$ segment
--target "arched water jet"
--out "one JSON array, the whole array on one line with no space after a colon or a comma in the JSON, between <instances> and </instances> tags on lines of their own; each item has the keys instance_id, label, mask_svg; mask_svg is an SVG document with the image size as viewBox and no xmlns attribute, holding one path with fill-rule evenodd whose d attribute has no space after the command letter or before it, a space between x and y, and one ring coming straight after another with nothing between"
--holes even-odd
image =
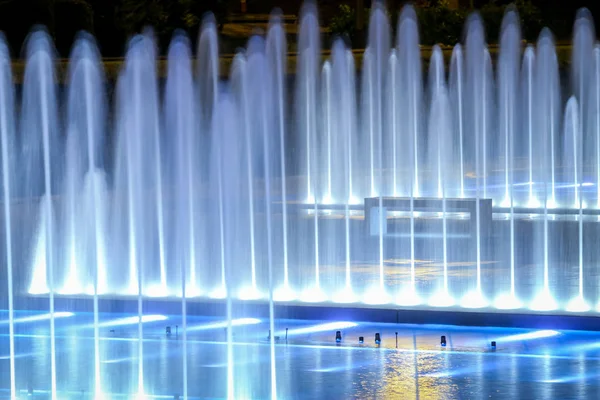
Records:
<instances>
[{"instance_id":1,"label":"arched water jet","mask_svg":"<svg viewBox=\"0 0 600 400\"><path fill-rule=\"evenodd\" d=\"M434 197L442 198L442 175L440 170L435 166L439 167L440 155L438 151L436 140L439 134L439 129L431 114L434 107L434 102L439 101L440 92L446 88L445 72L443 55L440 47L436 44L433 48L429 66L428 93L428 100L430 113L427 125L435 124L435 128L428 125L428 133L426 140L428 148L429 159L427 160L430 179L427 180L433 185L424 193ZM442 111L447 114L447 109ZM438 104L438 108L443 107ZM443 101L447 102L447 98Z\"/></svg>"},{"instance_id":2,"label":"arched water jet","mask_svg":"<svg viewBox=\"0 0 600 400\"><path fill-rule=\"evenodd\" d=\"M193 88L190 44L188 38L180 33L176 35L170 45L168 55L168 68L163 107L165 128L171 129L174 145L167 150L167 158L173 169L166 171L167 180L175 184L175 191L176 198L172 200L177 206L177 212L171 224L171 237L176 237L175 251L169 257L170 262L179 269L181 290L182 336L183 341L182 354L187 354L187 298L198 295L199 291L196 273L200 258L198 253L199 232L198 228L197 191L199 164L196 156L199 151L198 126L195 116L196 97ZM187 357L182 357L182 386L184 398L188 396L188 368Z\"/></svg>"},{"instance_id":3,"label":"arched water jet","mask_svg":"<svg viewBox=\"0 0 600 400\"><path fill-rule=\"evenodd\" d=\"M406 4L401 11L398 22L396 45L399 62L399 85L402 93L408 93L407 97L403 96L399 108L401 112L398 118L403 125L400 130L407 133L404 139L408 152L401 158L406 158L408 162L406 167L412 170L411 185L411 191L409 195L420 197L419 167L420 147L420 140L422 128L422 105L423 87L421 57L419 42L418 22L415 10L412 6Z\"/></svg>"},{"instance_id":4,"label":"arched water jet","mask_svg":"<svg viewBox=\"0 0 600 400\"><path fill-rule=\"evenodd\" d=\"M12 209L11 200L17 184L16 173L16 135L14 102L15 98L9 51L4 36L0 34L0 149L2 180L1 190L3 207L5 252L7 291L9 338L9 355L10 395L17 394L16 383L15 348L14 304L15 286L13 282L14 272L13 255L14 247Z\"/></svg>"},{"instance_id":5,"label":"arched water jet","mask_svg":"<svg viewBox=\"0 0 600 400\"><path fill-rule=\"evenodd\" d=\"M518 119L517 111L518 107L517 97L519 84L519 71L521 48L521 33L519 17L515 9L509 9L503 19L500 37L500 47L497 66L498 108L499 125L498 146L500 150L501 165L504 175L504 189L500 202L501 207L512 207L513 181L513 149L515 145L515 135ZM511 260L511 288L514 284L514 262Z\"/></svg>"},{"instance_id":6,"label":"arched water jet","mask_svg":"<svg viewBox=\"0 0 600 400\"><path fill-rule=\"evenodd\" d=\"M447 210L446 202L447 194L446 189L452 186L454 176L452 172L456 158L453 150L450 108L447 89L443 80L432 90L430 112L428 123L428 138L430 145L430 154L429 167L434 169L439 184L440 196L442 200L442 260L443 268L442 285L429 300L429 305L439 307L448 307L456 304L449 291L448 274Z\"/></svg>"},{"instance_id":7,"label":"arched water jet","mask_svg":"<svg viewBox=\"0 0 600 400\"><path fill-rule=\"evenodd\" d=\"M398 139L399 139L398 118L398 59L396 49L392 48L390 52L386 78L386 101L384 105L387 107L385 112L387 120L387 125L386 130L391 138L391 152L387 150L387 163L390 165L392 172L390 196L399 197L399 179L398 175L399 169L399 150L400 145Z\"/></svg>"},{"instance_id":8,"label":"arched water jet","mask_svg":"<svg viewBox=\"0 0 600 400\"><path fill-rule=\"evenodd\" d=\"M489 50L485 47L482 69L483 67L482 100L483 107L481 141L482 165L482 173L483 199L489 198L488 184L489 170L490 138L495 137L494 122L494 100L493 96L494 90L493 67Z\"/></svg>"},{"instance_id":9,"label":"arched water jet","mask_svg":"<svg viewBox=\"0 0 600 400\"><path fill-rule=\"evenodd\" d=\"M201 148L196 115L197 99L193 87L190 43L187 37L180 34L172 40L168 54L169 66L165 88L163 108L165 129L169 130L174 143L168 151L167 158L172 169L166 172L169 181L175 185L175 198L170 200L176 203L178 212L172 222L171 237L175 237L175 249L169 258L181 273L182 299L196 296L201 292L196 271L201 264L202 256L200 249L201 236L199 226L203 222L199 217L197 200L199 196L198 185L202 168L198 158Z\"/></svg>"},{"instance_id":10,"label":"arched water jet","mask_svg":"<svg viewBox=\"0 0 600 400\"><path fill-rule=\"evenodd\" d=\"M210 192L214 194L218 184L214 179L213 142L219 97L219 46L216 21L212 15L208 15L204 19L200 30L196 55L198 61L196 65L196 87L198 99L199 134L202 142L200 156L200 160L206 160L203 170L208 172L206 177L209 181ZM218 277L213 274L204 277L215 287L209 290L209 297L219 299L226 298L228 294L226 289L225 272L223 262L225 250L223 246L222 229L219 228L218 244L213 245L219 250L209 255L207 266L214 262L221 266ZM221 213L220 204L210 203L207 207L207 212L212 218L205 233L210 236L214 233L214 229L220 225L219 221Z\"/></svg>"},{"instance_id":11,"label":"arched water jet","mask_svg":"<svg viewBox=\"0 0 600 400\"><path fill-rule=\"evenodd\" d=\"M525 143L521 143L528 153L519 155L526 157L527 161L528 182L527 180L528 193L526 199L522 199L522 204L529 208L538 208L542 205L534 192L536 181L534 174L534 165L535 161L534 148L534 136L535 136L533 123L534 119L534 95L533 91L534 85L534 76L535 54L533 46L527 46L523 55L523 59L521 72L522 96L522 127L523 131L526 135L526 139Z\"/></svg>"},{"instance_id":12,"label":"arched water jet","mask_svg":"<svg viewBox=\"0 0 600 400\"><path fill-rule=\"evenodd\" d=\"M419 175L420 167L419 162L422 157L420 153L420 140L423 127L423 86L421 58L417 17L414 8L410 5L405 5L400 14L397 27L396 48L399 63L398 68L398 86L400 93L408 93L408 96L400 96L398 119L401 125L399 127L401 134L398 141L405 143L404 150L400 155L402 161L402 170L409 171L408 185L401 191L410 197L410 285L402 296L398 299L398 303L404 305L415 305L421 302L416 289L416 271L415 264L416 254L415 231L415 215L414 198L420 196L420 179Z\"/></svg>"},{"instance_id":13,"label":"arched water jet","mask_svg":"<svg viewBox=\"0 0 600 400\"><path fill-rule=\"evenodd\" d=\"M274 292L274 285L273 212L272 208L273 184L273 178L276 174L277 167L276 162L276 143L278 136L271 114L274 99L269 95L272 91L268 77L273 73L267 60L264 41L255 36L248 44L248 76L254 77L249 86L255 110L252 124L255 128L255 137L259 150L257 159L262 170L261 178L264 197L264 203L260 211L264 216L264 228L262 234L266 256L262 263L266 264L269 293L269 331L275 333L275 319L273 298ZM274 400L277 396L275 349L275 339L273 333L269 336L270 354L270 398Z\"/></svg>"},{"instance_id":14,"label":"arched water jet","mask_svg":"<svg viewBox=\"0 0 600 400\"><path fill-rule=\"evenodd\" d=\"M590 136L595 142L594 148L595 152L591 158L592 158L595 169L592 174L595 175L596 189L596 208L600 208L600 44L596 44L593 51L594 68L593 71L593 90L588 107L590 107L589 118Z\"/></svg>"},{"instance_id":15,"label":"arched water jet","mask_svg":"<svg viewBox=\"0 0 600 400\"><path fill-rule=\"evenodd\" d=\"M461 44L456 44L453 49L450 63L449 80L449 93L453 115L455 115L454 122L456 129L457 142L459 143L460 155L459 159L460 171L460 188L459 197L465 198L464 156L463 152L464 134L464 104L465 100L464 95L465 74L464 69L464 56Z\"/></svg>"},{"instance_id":16,"label":"arched water jet","mask_svg":"<svg viewBox=\"0 0 600 400\"><path fill-rule=\"evenodd\" d=\"M500 309L513 309L521 307L521 303L516 294L515 275L516 263L515 200L514 172L515 144L515 138L518 122L518 106L517 97L519 85L519 68L521 49L521 33L519 16L514 8L509 8L503 18L500 36L500 49L497 64L498 112L498 123L499 131L497 145L498 150L499 168L503 174L502 190L496 203L502 207L509 208L509 257L510 273L509 290L499 295L493 304Z\"/></svg>"},{"instance_id":17,"label":"arched water jet","mask_svg":"<svg viewBox=\"0 0 600 400\"><path fill-rule=\"evenodd\" d=\"M290 286L289 269L288 236L288 215L287 178L286 167L287 159L285 150L287 141L286 116L286 85L285 80L287 72L287 45L285 33L282 21L282 17L278 12L274 12L271 16L266 41L266 55L273 72L272 76L273 98L276 122L279 132L279 141L281 181L282 215L282 235L283 257L283 286L275 290L274 298L278 300L293 300L296 296L293 290Z\"/></svg>"},{"instance_id":18,"label":"arched water jet","mask_svg":"<svg viewBox=\"0 0 600 400\"><path fill-rule=\"evenodd\" d=\"M563 159L566 165L572 166L573 194L579 210L577 221L578 225L578 294L573 298L569 302L566 306L566 311L583 312L589 310L589 306L586 302L584 297L583 284L584 275L583 266L583 204L582 189L583 179L582 175L583 171L583 135L579 105L575 97L571 97L567 103L564 120L564 126L565 154ZM544 279L545 285L548 280L547 275L547 268Z\"/></svg>"},{"instance_id":19,"label":"arched water jet","mask_svg":"<svg viewBox=\"0 0 600 400\"><path fill-rule=\"evenodd\" d=\"M350 215L350 206L353 202L352 182L353 168L353 144L357 135L355 120L356 107L355 92L355 78L354 59L342 40L338 39L334 43L332 50L332 84L331 88L332 102L337 105L332 116L333 145L337 150L333 165L334 171L339 171L336 180L336 193L340 193L344 206L344 235L345 257L344 286L339 292L334 294L333 301L347 303L356 301L352 283L351 270Z\"/></svg>"},{"instance_id":20,"label":"arched water jet","mask_svg":"<svg viewBox=\"0 0 600 400\"><path fill-rule=\"evenodd\" d=\"M318 147L321 151L320 159L322 164L318 170L325 171L324 176L323 193L320 197L320 202L324 204L330 204L333 202L332 191L332 154L334 151L332 147L332 123L331 119L334 107L332 99L331 68L331 62L325 61L322 68L321 79L321 127L322 131L321 140Z\"/></svg>"},{"instance_id":21,"label":"arched water jet","mask_svg":"<svg viewBox=\"0 0 600 400\"><path fill-rule=\"evenodd\" d=\"M107 292L112 283L108 280L106 240L108 193L104 165L106 101L102 87L104 78L100 63L100 57L92 37L82 36L77 41L72 52L69 74L69 85L67 119L69 123L67 130L67 157L66 184L63 218L69 221L68 243L64 243L68 265L68 278L62 291L69 293L92 293L94 297L94 371L95 393L98 397L103 392L100 370L100 336L98 326L98 295ZM76 269L87 273L77 279ZM91 284L91 288L87 287L86 280ZM91 274L93 279L86 279Z\"/></svg>"},{"instance_id":22,"label":"arched water jet","mask_svg":"<svg viewBox=\"0 0 600 400\"><path fill-rule=\"evenodd\" d=\"M556 187L556 142L559 137L558 132L560 125L560 109L561 105L560 84L558 73L558 64L554 42L551 32L545 28L539 35L536 51L535 64L535 74L534 83L536 88L534 95L537 100L536 115L534 120L536 132L541 130L544 135L549 135L548 138L549 147L543 156L549 158L549 163L544 162L543 166L548 168L541 168L540 171L544 174L548 169L550 173L549 180L549 193L546 193L547 200L546 207L553 208L557 206Z\"/></svg>"},{"instance_id":23,"label":"arched water jet","mask_svg":"<svg viewBox=\"0 0 600 400\"><path fill-rule=\"evenodd\" d=\"M318 124L317 117L320 102L317 101L317 96L319 84L320 54L321 49L319 27L316 6L311 3L307 3L302 7L298 39L298 58L295 105L296 111L298 146L301 151L299 158L299 164L300 172L306 175L306 187L305 200L307 204L314 204L316 195L315 188L319 186L314 181L319 178L315 177L316 165L316 133Z\"/></svg>"},{"instance_id":24,"label":"arched water jet","mask_svg":"<svg viewBox=\"0 0 600 400\"><path fill-rule=\"evenodd\" d=\"M241 192L247 194L243 197L246 202L247 213L236 210L240 219L247 220L247 227L237 227L248 232L250 257L250 286L241 289L240 297L244 299L253 299L260 298L257 283L257 265L255 227L255 203L254 186L255 170L254 149L258 144L255 137L259 134L253 128L251 118L253 113L251 109L252 104L247 66L247 59L243 53L238 53L234 59L230 78L232 91L236 99L241 121L238 128L244 133L242 154L232 156L245 161L246 172L244 177L246 182L244 186L238 188L236 196ZM244 260L240 258L240 264L244 264ZM240 247L240 242L235 245ZM244 207L240 203L238 207ZM244 251L247 246L243 246Z\"/></svg>"},{"instance_id":25,"label":"arched water jet","mask_svg":"<svg viewBox=\"0 0 600 400\"><path fill-rule=\"evenodd\" d=\"M29 294L49 294L51 378L51 396L53 400L57 398L56 354L55 331L55 278L57 255L55 250L57 246L55 211L52 196L57 193L58 182L62 172L60 157L62 144L58 132L56 97L56 86L53 59L54 51L48 34L43 31L36 31L28 38L26 54L27 61L23 86L20 133L21 147L20 162L23 167L22 185L19 194L27 198L38 199L33 201L39 208L34 212L38 215L39 225L35 236L37 241L34 253L31 284Z\"/></svg>"},{"instance_id":26,"label":"arched water jet","mask_svg":"<svg viewBox=\"0 0 600 400\"><path fill-rule=\"evenodd\" d=\"M475 288L465 294L461 302L464 307L473 308L479 308L487 306L487 302L482 291L481 278L481 260L482 256L481 241L481 213L480 209L481 183L482 129L485 110L483 101L485 93L484 88L484 82L485 78L482 66L485 65L485 51L486 47L483 27L481 17L477 14L473 14L467 22L466 47L466 94L471 112L468 119L467 129L469 133L464 144L467 153L472 155L475 159L468 160L474 168L474 181L475 191L474 195L476 208L475 213L475 248L476 280Z\"/></svg>"}]
</instances>

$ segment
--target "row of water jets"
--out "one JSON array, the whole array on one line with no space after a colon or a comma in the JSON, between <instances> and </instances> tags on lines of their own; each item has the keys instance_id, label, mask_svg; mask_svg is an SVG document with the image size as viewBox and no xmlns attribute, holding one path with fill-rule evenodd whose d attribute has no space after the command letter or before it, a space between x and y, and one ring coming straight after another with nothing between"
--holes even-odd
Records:
<instances>
[{"instance_id":1,"label":"row of water jets","mask_svg":"<svg viewBox=\"0 0 600 400\"><path fill-rule=\"evenodd\" d=\"M280 18L275 14L264 37L255 36L235 57L228 82L220 82L217 30L213 19L205 21L198 40L197 57L193 61L188 38L176 34L169 49L167 78L161 88L156 71L156 47L150 32L132 38L117 85L114 112L110 117L101 60L92 38L83 34L76 42L70 60L64 107L60 106L52 43L47 34L39 30L28 37L25 75L17 108L9 54L4 40L0 44L0 121L4 231L10 320L14 310L13 297L22 291L49 296L52 316L55 294L92 294L97 328L99 294L137 295L140 320L138 335L143 336L142 299L146 296L181 296L184 325L187 298L199 295L228 299L228 317L231 322L231 297L270 299L270 330L275 333L273 300L301 298L316 302L330 299L321 288L318 210L329 204L342 205L344 220L340 242L345 274L334 297L344 302L420 304L426 301L416 291L414 198L443 198L443 272L438 293L429 300L430 305L447 306L456 304L448 286L445 198L490 198L510 213L511 278L507 293L493 305L502 308L522 307L515 293L514 211L522 206L544 215L544 282L532 308L556 309L548 281L548 212L553 208L577 209L579 214L579 295L568 308L577 312L590 309L583 296L583 209L598 207L600 168L600 54L590 13L581 10L575 21L569 97L565 108L556 51L551 32L543 30L536 46L522 47L519 17L514 9L505 13L495 71L480 16L474 15L468 20L464 45L455 45L447 74L441 48L433 47L425 90L416 13L405 6L398 20L396 47L392 46L390 22L381 4L374 4L359 80L354 55L341 39L334 42L330 59L322 63L318 17L314 5L304 7L298 35L298 52L293 109L288 106L286 38ZM384 196L410 197L410 280L395 299L385 285L383 220L379 224L377 283L362 299L355 295L351 264L350 209L366 197L378 197L381 210ZM291 199L314 208L314 232L292 236ZM476 234L476 287L464 296L463 305L482 307L490 304L481 286L481 234ZM298 247L314 245L314 259L291 266L290 251L293 240ZM96 391L101 393L99 331L94 329ZM52 393L56 399L54 321L51 317ZM289 275L293 267L309 274L308 282L294 283ZM139 393L143 393L143 341L139 341ZM228 396L233 398L233 359L228 360ZM271 337L271 386L275 398L274 342ZM11 371L14 378L14 328L10 323ZM479 227L479 205L474 219Z\"/></svg>"}]
</instances>

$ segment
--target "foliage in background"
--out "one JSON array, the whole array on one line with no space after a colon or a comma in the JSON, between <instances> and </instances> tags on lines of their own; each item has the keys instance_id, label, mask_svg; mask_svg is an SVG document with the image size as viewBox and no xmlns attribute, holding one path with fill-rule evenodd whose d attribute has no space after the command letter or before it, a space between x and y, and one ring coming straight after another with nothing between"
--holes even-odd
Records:
<instances>
[{"instance_id":1,"label":"foliage in background","mask_svg":"<svg viewBox=\"0 0 600 400\"><path fill-rule=\"evenodd\" d=\"M419 19L420 35L421 43L430 45L434 44L453 45L459 42L462 36L463 27L468 13L462 9L450 9L448 0L440 0L433 5L417 8L417 15Z\"/></svg>"},{"instance_id":2,"label":"foliage in background","mask_svg":"<svg viewBox=\"0 0 600 400\"><path fill-rule=\"evenodd\" d=\"M186 30L194 40L203 17L207 12L213 12L219 24L224 22L230 0L0 0L0 28L5 34L14 56L19 56L23 44L32 27L36 25L43 25L54 38L60 57L68 56L74 38L79 31L83 30L94 33L104 56L119 56L123 54L127 37L140 31L147 26L152 26L163 50L176 29Z\"/></svg>"},{"instance_id":3,"label":"foliage in background","mask_svg":"<svg viewBox=\"0 0 600 400\"><path fill-rule=\"evenodd\" d=\"M355 9L346 4L342 4L338 6L337 13L331 18L328 27L331 34L337 36L344 36L348 38L352 41L354 41L356 34L356 13Z\"/></svg>"},{"instance_id":4,"label":"foliage in background","mask_svg":"<svg viewBox=\"0 0 600 400\"><path fill-rule=\"evenodd\" d=\"M448 0L419 0L415 4L419 22L421 43L428 45L438 44L451 45L461 41L463 35L465 23L471 11L464 9L450 9ZM535 40L543 25L543 18L540 9L533 5L530 0L516 0L514 4L517 8L522 22L523 35L526 40ZM492 0L479 10L485 26L487 40L492 43L497 42L502 21L507 5L499 4L496 0ZM330 20L329 29L332 34L347 36L354 42L357 35L355 23L356 15L354 9L347 5L340 5L337 14ZM391 13L392 26L395 28L397 11ZM364 14L368 17L368 11Z\"/></svg>"},{"instance_id":5,"label":"foliage in background","mask_svg":"<svg viewBox=\"0 0 600 400\"><path fill-rule=\"evenodd\" d=\"M203 18L206 13L212 12L219 23L223 23L227 9L226 0L121 0L121 4L117 9L118 23L127 36L141 31L145 27L152 26L160 42L167 43L174 31L180 29L187 31L191 36L195 36Z\"/></svg>"}]
</instances>

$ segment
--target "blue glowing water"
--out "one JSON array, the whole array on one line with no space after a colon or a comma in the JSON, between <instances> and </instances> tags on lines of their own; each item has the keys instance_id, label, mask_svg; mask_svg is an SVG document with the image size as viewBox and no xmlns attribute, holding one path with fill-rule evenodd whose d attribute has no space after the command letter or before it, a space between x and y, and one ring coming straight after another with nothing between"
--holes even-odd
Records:
<instances>
[{"instance_id":1,"label":"blue glowing water","mask_svg":"<svg viewBox=\"0 0 600 400\"><path fill-rule=\"evenodd\" d=\"M494 328L467 328L439 325L375 324L345 321L276 320L276 334L279 338L275 347L277 369L277 394L282 399L364 398L533 398L590 398L600 390L597 368L600 357L600 333L588 332ZM188 317L187 357L188 361L188 399L214 399L227 397L227 355L224 328L228 322L222 318ZM93 398L94 389L93 358L94 337L93 332L94 318L90 312L71 315L62 314L56 320L58 399L80 399ZM183 392L181 317L168 315L149 315L144 330L144 387L147 398L174 398ZM100 313L102 354L100 362L104 398L131 398L135 394L137 377L137 315ZM233 320L234 350L234 398L266 399L270 397L269 368L268 321L245 316ZM31 392L34 398L50 398L48 314L17 313L16 361L18 366L16 379L17 395L26 397ZM8 368L7 311L2 311L0 317L0 396L8 398L9 378ZM381 347L374 344L374 332L380 332L382 339ZM342 331L342 343L335 344L336 330ZM440 348L440 335L447 336L447 347ZM489 345L493 339L498 343L494 352ZM172 327L170 338L166 336L165 326ZM366 337L363 345L358 344L358 336ZM26 322L22 319L32 317L42 320ZM398 348L394 332L398 332Z\"/></svg>"},{"instance_id":2,"label":"blue glowing water","mask_svg":"<svg viewBox=\"0 0 600 400\"><path fill-rule=\"evenodd\" d=\"M551 334L544 340L566 350L565 358L544 345L518 348L525 335L491 355L472 343L457 347L453 336L449 349L427 351L430 328L418 328L417 346L404 351L324 346L325 334L302 334L298 340L281 347L282 322L275 313L275 303L351 304L355 307L470 309L597 315L600 298L600 50L590 12L582 9L575 18L570 79L561 79L554 38L544 29L535 45L522 45L519 16L513 8L506 12L496 50L487 47L482 20L476 13L466 23L464 41L454 47L448 66L441 47L432 47L428 73L423 72L416 11L408 5L401 11L396 30L380 2L373 2L366 49L359 56L337 39L327 60L323 60L317 10L312 2L303 8L300 18L294 80L288 80L286 30L275 12L265 35L256 35L234 56L230 72L220 70L217 24L212 17L204 21L194 50L187 36L175 35L168 49L166 80L158 79L156 42L150 30L130 39L112 100L107 98L102 59L91 35L78 36L69 59L64 96L60 93L51 37L43 31L33 31L26 44L26 65L20 95L16 96L8 48L0 39L0 92L1 230L0 307L9 311L2 325L2 381L12 398L23 390L43 390L42 397L60 399L83 390L100 400L104 393L145 394L240 398L313 397L364 397L449 390L449 396L478 397L498 388L548 397L566 394L551 382L577 385L588 376L588 354ZM180 306L180 317L168 317L181 339L164 338L165 318L147 313L149 298ZM188 317L189 309L207 301L225 309L216 323ZM102 314L100 305L119 297L136 306L132 316ZM21 310L47 309L44 319L22 319ZM251 310L268 306L268 318L255 325ZM477 378L434 376L460 371ZM389 348L390 334L384 332L384 348ZM74 318L72 309L89 312ZM410 342L405 328L399 339ZM585 392L586 385L568 388Z\"/></svg>"}]
</instances>

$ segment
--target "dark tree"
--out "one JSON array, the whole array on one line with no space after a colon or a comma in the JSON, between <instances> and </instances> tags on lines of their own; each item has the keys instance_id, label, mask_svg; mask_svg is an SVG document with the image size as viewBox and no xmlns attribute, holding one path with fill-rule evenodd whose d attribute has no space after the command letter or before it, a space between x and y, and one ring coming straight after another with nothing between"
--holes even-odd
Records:
<instances>
[{"instance_id":1,"label":"dark tree","mask_svg":"<svg viewBox=\"0 0 600 400\"><path fill-rule=\"evenodd\" d=\"M223 23L227 9L227 0L120 0L117 10L118 23L126 35L131 35L141 31L145 27L149 26L153 28L163 49L175 30L182 29L188 32L192 38L196 36L204 14L210 12L214 13L219 25Z\"/></svg>"}]
</instances>

